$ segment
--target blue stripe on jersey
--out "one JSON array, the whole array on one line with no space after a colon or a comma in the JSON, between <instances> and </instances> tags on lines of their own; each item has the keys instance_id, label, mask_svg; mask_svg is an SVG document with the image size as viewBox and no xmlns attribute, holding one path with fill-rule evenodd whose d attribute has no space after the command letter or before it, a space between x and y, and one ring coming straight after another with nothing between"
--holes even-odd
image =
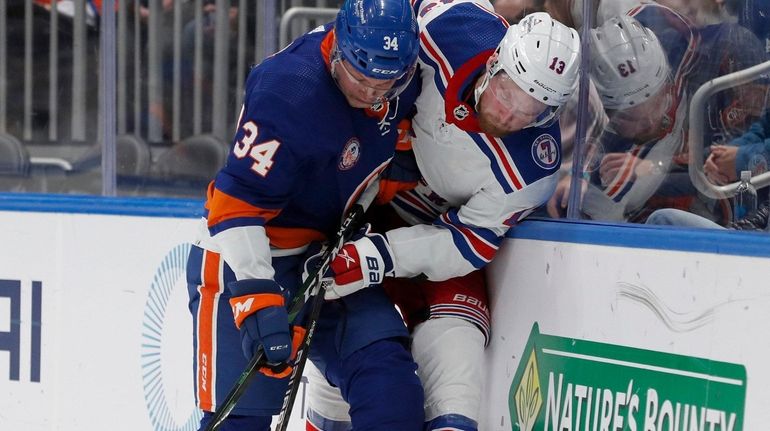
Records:
<instances>
[{"instance_id":1,"label":"blue stripe on jersey","mask_svg":"<svg viewBox=\"0 0 770 431\"><path fill-rule=\"evenodd\" d=\"M430 51L425 47L422 37L421 42L422 47L419 52L419 59L429 66L435 71L434 76L434 83L441 95L445 94L446 88L443 83L441 76L441 69L438 63L434 61L432 56L427 54Z\"/></svg>"},{"instance_id":2,"label":"blue stripe on jersey","mask_svg":"<svg viewBox=\"0 0 770 431\"><path fill-rule=\"evenodd\" d=\"M497 159L494 152L484 140L480 134L476 133L467 133L490 161L490 166L496 179L507 195L515 191L514 189L508 180L502 168L497 161Z\"/></svg>"},{"instance_id":3,"label":"blue stripe on jersey","mask_svg":"<svg viewBox=\"0 0 770 431\"><path fill-rule=\"evenodd\" d=\"M465 237L456 227L446 223L443 220L439 219L433 223L439 226L448 229L452 235L453 242L458 250L466 261L467 261L475 268L479 269L486 265L488 262L479 258L470 246Z\"/></svg>"},{"instance_id":4,"label":"blue stripe on jersey","mask_svg":"<svg viewBox=\"0 0 770 431\"><path fill-rule=\"evenodd\" d=\"M629 191L632 187L634 185L634 181L627 181L623 186L620 192L615 195L612 199L615 202L620 202Z\"/></svg>"},{"instance_id":5,"label":"blue stripe on jersey","mask_svg":"<svg viewBox=\"0 0 770 431\"><path fill-rule=\"evenodd\" d=\"M435 221L435 225L446 228L451 232L454 244L465 260L467 260L473 267L478 269L483 267L490 262L493 256L488 253L489 257L484 257L484 251L479 248L491 248L495 253L502 241L502 238L495 235L490 230L482 228L470 226L460 222L455 210L453 209ZM482 241L477 238L467 236L462 230L468 229L482 238L488 244L478 245L474 247L474 243L478 244Z\"/></svg>"},{"instance_id":6,"label":"blue stripe on jersey","mask_svg":"<svg viewBox=\"0 0 770 431\"><path fill-rule=\"evenodd\" d=\"M488 10L473 3L459 3L459 4L443 6L440 16L430 20L425 26L421 26L421 31L434 42L444 58L452 68L456 70L479 52L496 48L507 30L507 25L501 17Z\"/></svg>"},{"instance_id":7,"label":"blue stripe on jersey","mask_svg":"<svg viewBox=\"0 0 770 431\"><path fill-rule=\"evenodd\" d=\"M431 223L435 218L428 217L428 215L402 200L394 199L391 203L400 209L412 215L421 221L427 224Z\"/></svg>"},{"instance_id":8,"label":"blue stripe on jersey","mask_svg":"<svg viewBox=\"0 0 770 431\"><path fill-rule=\"evenodd\" d=\"M495 247L499 247L503 237L499 237L496 233L489 229L476 226L469 225L461 221L457 209L452 209L447 212L446 215L450 222L454 224L471 230L483 239L491 244Z\"/></svg>"},{"instance_id":9,"label":"blue stripe on jersey","mask_svg":"<svg viewBox=\"0 0 770 431\"><path fill-rule=\"evenodd\" d=\"M427 24L421 27L421 42L420 59L435 70L434 81L440 93L444 94L446 87L442 78L448 82L457 70L481 52L494 50L505 34L508 24L499 16L477 4L471 3L461 3L452 5L441 5L440 16L431 19Z\"/></svg>"},{"instance_id":10,"label":"blue stripe on jersey","mask_svg":"<svg viewBox=\"0 0 770 431\"><path fill-rule=\"evenodd\" d=\"M264 226L265 222L264 218L258 217L243 217L237 218L228 219L210 227L209 226L209 231L212 236L227 229L236 227L253 226Z\"/></svg>"}]
</instances>

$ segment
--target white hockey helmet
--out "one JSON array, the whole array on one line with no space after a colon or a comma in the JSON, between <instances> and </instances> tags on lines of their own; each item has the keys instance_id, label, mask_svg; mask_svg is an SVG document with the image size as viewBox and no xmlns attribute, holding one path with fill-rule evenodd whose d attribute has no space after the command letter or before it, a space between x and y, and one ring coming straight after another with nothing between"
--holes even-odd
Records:
<instances>
[{"instance_id":1,"label":"white hockey helmet","mask_svg":"<svg viewBox=\"0 0 770 431\"><path fill-rule=\"evenodd\" d=\"M656 94L668 80L670 70L665 53L656 35L631 16L624 15L610 18L602 26L591 30L591 75L605 108L609 109L622 110L638 105Z\"/></svg>"},{"instance_id":2,"label":"white hockey helmet","mask_svg":"<svg viewBox=\"0 0 770 431\"><path fill-rule=\"evenodd\" d=\"M498 60L491 67L484 81L476 90L476 101L480 100L481 94L489 84L489 79L502 70L523 90L532 97L550 107L546 114L527 127L548 125L558 118L559 111L569 99L577 86L580 60L580 42L578 32L553 19L547 12L536 12L526 16L517 24L510 26L497 48Z\"/></svg>"}]
</instances>

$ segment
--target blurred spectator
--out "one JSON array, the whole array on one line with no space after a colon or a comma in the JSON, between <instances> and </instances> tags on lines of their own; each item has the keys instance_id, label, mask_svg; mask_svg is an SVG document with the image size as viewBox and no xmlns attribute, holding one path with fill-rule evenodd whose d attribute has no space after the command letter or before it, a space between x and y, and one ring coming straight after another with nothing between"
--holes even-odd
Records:
<instances>
[{"instance_id":1,"label":"blurred spectator","mask_svg":"<svg viewBox=\"0 0 770 431\"><path fill-rule=\"evenodd\" d=\"M710 154L704 165L704 171L709 179L715 184L722 185L736 181L741 171L748 170L752 172L752 177L767 172L770 158L770 110L766 110L761 119L751 125L746 133L734 139L727 145L712 145Z\"/></svg>"},{"instance_id":2,"label":"blurred spectator","mask_svg":"<svg viewBox=\"0 0 770 431\"><path fill-rule=\"evenodd\" d=\"M738 176L736 171L751 170L753 176L767 171L768 156L770 149L770 111L766 111L761 120L753 124L745 134L732 141L729 146L718 146L712 147L711 154L705 163L704 170L709 179L718 184L725 184L737 180ZM646 222L648 224L681 226L718 229L725 229L723 225L704 217L681 210L670 208L656 210L650 215ZM726 224L726 228L740 230L767 230L770 211L770 202L766 197L757 210L740 220Z\"/></svg>"},{"instance_id":3,"label":"blurred spectator","mask_svg":"<svg viewBox=\"0 0 770 431\"><path fill-rule=\"evenodd\" d=\"M516 23L525 15L534 12L548 12L552 17L570 27L580 30L583 23L583 0L494 0L493 5L496 12L504 17L511 23ZM623 14L632 8L641 4L654 3L654 0L593 0L592 4L594 12L593 21L595 27L603 24L606 19L618 15Z\"/></svg>"},{"instance_id":4,"label":"blurred spectator","mask_svg":"<svg viewBox=\"0 0 770 431\"><path fill-rule=\"evenodd\" d=\"M731 19L731 13L725 6L725 0L658 0L658 3L671 8L686 17L698 27L725 22L735 21L735 19Z\"/></svg>"},{"instance_id":5,"label":"blurred spectator","mask_svg":"<svg viewBox=\"0 0 770 431\"><path fill-rule=\"evenodd\" d=\"M752 32L764 45L765 52L770 54L770 0L657 0L662 4L671 7L690 19L699 27L723 23L736 23Z\"/></svg>"},{"instance_id":6,"label":"blurred spectator","mask_svg":"<svg viewBox=\"0 0 770 431\"><path fill-rule=\"evenodd\" d=\"M689 83L689 91L691 95L706 82L716 77L742 70L763 62L766 58L762 44L753 33L741 26L733 23L722 23L705 26L699 30L701 41L697 50L698 65ZM761 79L717 93L708 102L705 121L706 133L702 138L706 144L725 144L745 132L751 123L757 120L765 108L768 83L766 78Z\"/></svg>"},{"instance_id":7,"label":"blurred spectator","mask_svg":"<svg viewBox=\"0 0 770 431\"><path fill-rule=\"evenodd\" d=\"M50 10L51 4L55 2L57 11L64 16L74 17L75 13L75 2L72 0L34 0L35 4L42 6ZM85 0L85 14L86 24L92 27L96 27L98 23L98 17L100 13L102 5L102 0Z\"/></svg>"},{"instance_id":8,"label":"blurred spectator","mask_svg":"<svg viewBox=\"0 0 770 431\"><path fill-rule=\"evenodd\" d=\"M216 21L216 0L204 0L202 19L200 25L202 36L201 54L203 58L202 70L194 70L195 41L198 25L194 18L187 20L183 28L182 39L182 90L184 94L192 95L197 81L201 87L203 101L211 101L213 97L214 56ZM228 87L232 92L229 97L233 101L227 106L235 106L240 96L234 93L236 82L243 80L249 70L236 71L237 53L237 45L236 41L237 31L237 20L239 12L237 5L237 0L229 0L230 7L227 12L229 25L228 34L229 41L227 45L229 49L228 59L230 75L228 79ZM202 107L201 120L201 130L212 130L212 103L204 103ZM193 128L193 106L190 102L182 106L183 129L192 132ZM247 65L253 63L257 59L252 59ZM253 24L253 18L246 21ZM250 48L246 52L254 52Z\"/></svg>"},{"instance_id":9,"label":"blurred spectator","mask_svg":"<svg viewBox=\"0 0 770 431\"><path fill-rule=\"evenodd\" d=\"M700 228L715 229L727 229L753 231L766 231L768 227L768 220L770 213L770 201L765 201L754 211L742 219L723 226L707 218L688 212L676 209L667 208L657 210L648 217L646 224L655 225L663 225Z\"/></svg>"},{"instance_id":10,"label":"blurred spectator","mask_svg":"<svg viewBox=\"0 0 770 431\"><path fill-rule=\"evenodd\" d=\"M765 42L765 48L766 52L770 53L770 0L723 0L726 4L726 6L730 12L738 17L738 23L753 32L760 40Z\"/></svg>"}]
</instances>

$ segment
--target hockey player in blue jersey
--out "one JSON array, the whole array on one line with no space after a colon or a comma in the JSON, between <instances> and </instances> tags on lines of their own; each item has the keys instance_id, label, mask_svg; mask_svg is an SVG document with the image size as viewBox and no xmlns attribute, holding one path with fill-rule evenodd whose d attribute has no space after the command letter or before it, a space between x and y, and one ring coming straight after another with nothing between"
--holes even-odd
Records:
<instances>
[{"instance_id":1,"label":"hockey player in blue jersey","mask_svg":"<svg viewBox=\"0 0 770 431\"><path fill-rule=\"evenodd\" d=\"M245 97L228 161L208 188L207 213L188 259L189 305L194 321L195 400L204 413L200 428L205 427L250 359L262 345L269 365L261 369L220 430L268 431L272 416L280 411L299 331L290 329L286 306L301 282L303 264L317 243L333 235L346 212L392 159L398 132L395 125L411 110L419 89L418 80L410 85L418 50L418 32L415 15L407 0L347 0L333 24L316 28L251 70L246 83ZM382 289L369 289L324 306L308 356L352 406L352 421L357 430L420 430L423 422L423 391L415 372L416 366L407 348L408 331Z\"/></svg>"},{"instance_id":2,"label":"hockey player in blue jersey","mask_svg":"<svg viewBox=\"0 0 770 431\"><path fill-rule=\"evenodd\" d=\"M415 134L413 148L422 180L414 190L397 194L392 205L409 226L389 230L383 235L371 234L346 244L333 264L335 282L326 297L339 298L372 288L371 279L385 279L386 289L398 304L413 333L412 352L419 366L418 373L425 388L426 430L477 431L481 413L484 349L489 338L490 318L482 268L493 258L507 231L550 197L556 183L560 160L559 112L577 86L580 43L577 33L543 13L529 15L519 24L509 28L505 20L493 13L489 2L476 0L415 1L421 33L420 63L422 87L412 122ZM327 386L316 391L312 381L308 429L332 431L348 429L344 412Z\"/></svg>"}]
</instances>

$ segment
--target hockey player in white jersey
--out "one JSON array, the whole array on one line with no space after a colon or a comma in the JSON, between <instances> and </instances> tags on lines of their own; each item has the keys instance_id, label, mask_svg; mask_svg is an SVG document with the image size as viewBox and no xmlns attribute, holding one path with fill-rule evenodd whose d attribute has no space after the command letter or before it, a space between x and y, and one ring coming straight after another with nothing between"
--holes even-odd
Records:
<instances>
[{"instance_id":1,"label":"hockey player in white jersey","mask_svg":"<svg viewBox=\"0 0 770 431\"><path fill-rule=\"evenodd\" d=\"M580 41L577 33L543 13L532 14L510 28L505 20L493 13L490 3L481 0L415 1L421 33L420 62L422 87L413 124L416 137L413 147L422 178L416 189L398 194L391 204L412 226L389 230L383 235L366 232L362 237L345 245L333 263L334 284L327 291L327 299L339 298L383 281L413 332L412 350L426 394L426 430L477 430L480 412L483 352L489 337L489 314L482 268L491 261L508 230L551 196L560 164L559 111L577 86ZM312 385L308 429L329 431L346 430L345 409L333 404L333 389Z\"/></svg>"}]
</instances>

